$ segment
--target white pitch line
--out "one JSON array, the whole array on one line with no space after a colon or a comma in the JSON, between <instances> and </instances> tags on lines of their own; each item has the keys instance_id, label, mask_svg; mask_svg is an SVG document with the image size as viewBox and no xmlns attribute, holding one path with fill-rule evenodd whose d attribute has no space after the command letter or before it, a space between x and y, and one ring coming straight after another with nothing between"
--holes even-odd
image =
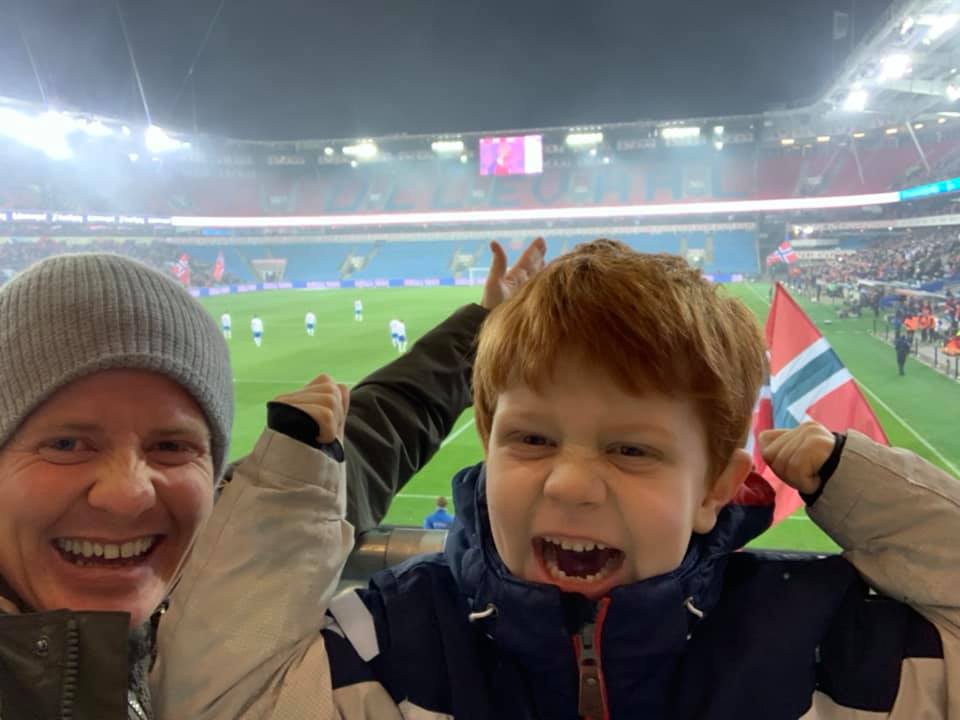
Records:
<instances>
[{"instance_id":1,"label":"white pitch line","mask_svg":"<svg viewBox=\"0 0 960 720\"><path fill-rule=\"evenodd\" d=\"M934 446L920 434L903 418L897 413L868 387L863 383L858 381L858 383L870 396L932 453L957 477L960 478L960 469L949 460Z\"/></svg>"},{"instance_id":2,"label":"white pitch line","mask_svg":"<svg viewBox=\"0 0 960 720\"><path fill-rule=\"evenodd\" d=\"M452 442L468 429L474 425L474 418L470 418L470 420L464 424L445 439L441 444L441 449Z\"/></svg>"},{"instance_id":3,"label":"white pitch line","mask_svg":"<svg viewBox=\"0 0 960 720\"><path fill-rule=\"evenodd\" d=\"M916 430L901 416L897 413L874 392L860 380L855 378L856 383L876 402L882 407L898 422L909 432L925 447L934 455L956 476L960 479L960 469L944 456L941 452ZM747 286L759 297L763 299L761 295L754 289L752 285ZM769 301L764 300L768 306L770 305Z\"/></svg>"}]
</instances>

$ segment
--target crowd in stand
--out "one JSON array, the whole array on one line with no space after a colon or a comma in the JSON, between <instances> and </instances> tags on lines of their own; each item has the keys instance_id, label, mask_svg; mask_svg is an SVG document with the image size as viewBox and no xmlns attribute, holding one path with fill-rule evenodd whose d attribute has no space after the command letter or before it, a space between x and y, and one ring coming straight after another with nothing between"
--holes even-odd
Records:
<instances>
[{"instance_id":1,"label":"crowd in stand","mask_svg":"<svg viewBox=\"0 0 960 720\"><path fill-rule=\"evenodd\" d=\"M52 255L76 253L107 252L118 254L137 260L151 267L168 272L183 254L187 253L190 270L190 285L196 287L208 287L220 284L234 284L240 282L239 278L225 272L218 282L213 279L214 266L190 256L189 251L165 241L121 240L92 238L82 243L64 243L52 238L42 238L35 240L0 243L0 271L6 279L37 262Z\"/></svg>"},{"instance_id":2,"label":"crowd in stand","mask_svg":"<svg viewBox=\"0 0 960 720\"><path fill-rule=\"evenodd\" d=\"M888 309L886 316L897 337L903 332L911 342L934 343L941 346L949 354L960 354L960 300L950 288L951 281L960 281L960 233L955 229L936 229L925 232L915 232L882 241L847 255L841 255L824 262L791 268L790 282L796 288L819 300L824 295L844 300L840 315L858 315L865 309L871 309L878 318L882 308ZM892 294L890 286L857 284L862 280L884 283L904 283L915 289L925 284L943 281L944 285L934 294L902 290Z\"/></svg>"}]
</instances>

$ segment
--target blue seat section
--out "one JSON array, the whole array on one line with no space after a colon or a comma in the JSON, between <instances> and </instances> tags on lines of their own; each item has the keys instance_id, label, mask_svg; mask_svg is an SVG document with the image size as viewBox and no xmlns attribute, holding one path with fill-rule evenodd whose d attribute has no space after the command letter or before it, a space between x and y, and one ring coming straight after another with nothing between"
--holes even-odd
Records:
<instances>
[{"instance_id":1,"label":"blue seat section","mask_svg":"<svg viewBox=\"0 0 960 720\"><path fill-rule=\"evenodd\" d=\"M352 279L449 277L454 275L450 265L455 253L462 247L472 251L477 244L451 241L421 242L400 241L378 244L375 248L367 247L367 251L373 250L373 256L363 268L352 274Z\"/></svg>"},{"instance_id":2,"label":"blue seat section","mask_svg":"<svg viewBox=\"0 0 960 720\"><path fill-rule=\"evenodd\" d=\"M287 262L285 279L289 281L317 281L342 279L348 258L356 258L355 270L346 276L350 279L415 278L449 277L454 275L455 257L461 260L456 266L461 276L466 276L466 267L487 268L491 261L490 240L473 238L467 240L360 242L332 242L241 245L199 245L189 247L190 255L212 265L220 251L224 253L226 272L246 282L256 281L249 261L265 258L285 258ZM611 239L618 240L641 252L699 255L704 259L703 270L708 273L755 273L759 270L754 232L745 231L698 232L685 233L649 233L611 234ZM548 235L548 261L596 237L581 234ZM530 240L491 235L504 246L510 263L515 262Z\"/></svg>"}]
</instances>

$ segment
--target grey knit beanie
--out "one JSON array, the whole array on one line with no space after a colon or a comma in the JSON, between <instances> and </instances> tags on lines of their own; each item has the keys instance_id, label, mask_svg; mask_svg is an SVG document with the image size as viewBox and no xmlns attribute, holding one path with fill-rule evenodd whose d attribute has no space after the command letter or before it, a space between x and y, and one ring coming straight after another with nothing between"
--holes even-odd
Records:
<instances>
[{"instance_id":1,"label":"grey knit beanie","mask_svg":"<svg viewBox=\"0 0 960 720\"><path fill-rule=\"evenodd\" d=\"M0 288L0 448L5 444L34 409L58 389L83 376L107 369L134 369L154 371L170 377L192 395L205 414L210 428L215 479L219 479L224 471L234 410L232 377L227 346L213 319L176 280L129 258L110 254L84 254L55 256L36 263Z\"/></svg>"}]
</instances>

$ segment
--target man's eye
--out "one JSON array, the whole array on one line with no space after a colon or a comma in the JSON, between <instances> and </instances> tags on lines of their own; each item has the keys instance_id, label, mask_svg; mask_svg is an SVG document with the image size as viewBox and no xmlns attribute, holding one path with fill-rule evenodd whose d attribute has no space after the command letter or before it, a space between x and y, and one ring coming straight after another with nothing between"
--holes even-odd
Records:
<instances>
[{"instance_id":1,"label":"man's eye","mask_svg":"<svg viewBox=\"0 0 960 720\"><path fill-rule=\"evenodd\" d=\"M175 441L160 441L155 444L154 449L160 452L175 453L185 451L189 449L185 444Z\"/></svg>"},{"instance_id":2,"label":"man's eye","mask_svg":"<svg viewBox=\"0 0 960 720\"><path fill-rule=\"evenodd\" d=\"M70 452L82 449L82 442L76 438L64 437L49 439L44 443L44 447L59 452Z\"/></svg>"}]
</instances>

